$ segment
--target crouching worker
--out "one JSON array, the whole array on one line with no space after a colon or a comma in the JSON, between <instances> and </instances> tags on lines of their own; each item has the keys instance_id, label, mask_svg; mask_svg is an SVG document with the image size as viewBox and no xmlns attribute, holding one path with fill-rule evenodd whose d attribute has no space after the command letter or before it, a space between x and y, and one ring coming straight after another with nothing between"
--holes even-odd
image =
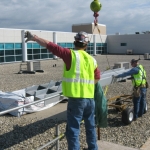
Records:
<instances>
[{"instance_id":1,"label":"crouching worker","mask_svg":"<svg viewBox=\"0 0 150 150\"><path fill-rule=\"evenodd\" d=\"M88 149L91 150L98 150L97 143L97 138L95 128L95 123L94 114L95 110L94 93L94 89L95 83L97 83L100 78L100 71L98 68L96 60L85 51L86 48L89 41L89 39L87 33L83 32L78 32L74 38L75 40L74 42L75 50L70 49L61 47L49 41L32 34L28 31L25 34L26 42L29 41L34 41L46 48L55 55L63 59L64 63L64 68L62 81L62 85L63 95L69 98L68 100L67 113L67 117L66 136L68 144L68 150L79 150L80 148L79 138L80 128L80 124L83 118L85 123L86 135L86 140L88 145Z\"/></svg>"}]
</instances>

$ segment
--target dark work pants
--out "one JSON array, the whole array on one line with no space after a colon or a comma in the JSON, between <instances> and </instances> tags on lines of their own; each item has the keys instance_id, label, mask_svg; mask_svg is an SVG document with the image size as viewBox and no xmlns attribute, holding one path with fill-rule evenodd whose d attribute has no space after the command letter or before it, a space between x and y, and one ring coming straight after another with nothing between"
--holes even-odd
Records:
<instances>
[{"instance_id":1,"label":"dark work pants","mask_svg":"<svg viewBox=\"0 0 150 150\"><path fill-rule=\"evenodd\" d=\"M146 87L142 87L140 88L140 92L141 92L139 97L135 97L133 98L134 108L134 117L135 119L138 118L138 117L143 115L144 114L144 110L146 106L146 91L147 91Z\"/></svg>"}]
</instances>

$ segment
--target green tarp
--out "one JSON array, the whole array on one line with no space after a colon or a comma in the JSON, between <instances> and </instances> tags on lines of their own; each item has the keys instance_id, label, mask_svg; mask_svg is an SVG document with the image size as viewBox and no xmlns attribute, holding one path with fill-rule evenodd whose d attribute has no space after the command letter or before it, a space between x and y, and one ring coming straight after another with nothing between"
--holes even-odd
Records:
<instances>
[{"instance_id":1,"label":"green tarp","mask_svg":"<svg viewBox=\"0 0 150 150\"><path fill-rule=\"evenodd\" d=\"M95 111L96 123L97 127L101 127L102 128L107 127L107 112L108 114L107 105L107 100L105 96L102 88L99 82L98 81L95 85L95 93L94 97L95 103Z\"/></svg>"}]
</instances>

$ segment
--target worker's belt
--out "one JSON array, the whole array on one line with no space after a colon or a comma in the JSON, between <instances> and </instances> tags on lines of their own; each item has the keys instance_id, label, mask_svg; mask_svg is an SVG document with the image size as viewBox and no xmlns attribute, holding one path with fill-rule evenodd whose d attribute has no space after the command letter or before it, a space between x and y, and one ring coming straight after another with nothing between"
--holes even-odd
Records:
<instances>
[{"instance_id":1,"label":"worker's belt","mask_svg":"<svg viewBox=\"0 0 150 150\"><path fill-rule=\"evenodd\" d=\"M139 86L141 87L146 87L145 83L144 85Z\"/></svg>"},{"instance_id":2,"label":"worker's belt","mask_svg":"<svg viewBox=\"0 0 150 150\"><path fill-rule=\"evenodd\" d=\"M147 85L143 84L137 87L134 88L143 87L147 87L145 86Z\"/></svg>"},{"instance_id":3,"label":"worker's belt","mask_svg":"<svg viewBox=\"0 0 150 150\"><path fill-rule=\"evenodd\" d=\"M143 84L139 86L134 86L134 88L143 87L147 87L145 86L147 85Z\"/></svg>"}]
</instances>

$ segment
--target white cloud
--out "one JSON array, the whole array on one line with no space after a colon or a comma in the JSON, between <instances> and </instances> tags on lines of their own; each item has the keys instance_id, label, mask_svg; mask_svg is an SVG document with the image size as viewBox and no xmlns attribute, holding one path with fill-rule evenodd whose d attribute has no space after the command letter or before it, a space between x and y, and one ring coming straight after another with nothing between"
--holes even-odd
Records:
<instances>
[{"instance_id":1,"label":"white cloud","mask_svg":"<svg viewBox=\"0 0 150 150\"><path fill-rule=\"evenodd\" d=\"M150 20L150 14L149 10L150 6L150 2L148 0L138 1L140 0L131 1L127 0L125 1L115 0L115 2L108 0L106 1L102 0L104 1L103 6L102 16L104 21L103 23L107 25L108 34L109 33L110 33L114 34L115 32L128 33L133 33L137 31L141 32L141 31L145 30L149 30L149 26L148 23Z\"/></svg>"},{"instance_id":2,"label":"white cloud","mask_svg":"<svg viewBox=\"0 0 150 150\"><path fill-rule=\"evenodd\" d=\"M66 31L71 32L72 24L85 23L89 23L94 21L93 13L90 9L90 4L93 0L78 0L74 1L70 0L64 0L66 1L59 0L55 1L51 0L30 0L26 1L22 0L6 0L4 1L0 1L0 8L1 12L0 17L0 28L10 28L33 29L45 30L58 31ZM101 0L102 5L102 9L99 13L98 22L101 24L106 24L107 30L107 34L113 34L117 32L124 33L133 33L137 31L142 32L140 31L150 30L149 26L150 18L150 2L147 0L141 0L143 1L135 0L134 1L128 0L124 1L118 0L113 1L111 0Z\"/></svg>"}]
</instances>

